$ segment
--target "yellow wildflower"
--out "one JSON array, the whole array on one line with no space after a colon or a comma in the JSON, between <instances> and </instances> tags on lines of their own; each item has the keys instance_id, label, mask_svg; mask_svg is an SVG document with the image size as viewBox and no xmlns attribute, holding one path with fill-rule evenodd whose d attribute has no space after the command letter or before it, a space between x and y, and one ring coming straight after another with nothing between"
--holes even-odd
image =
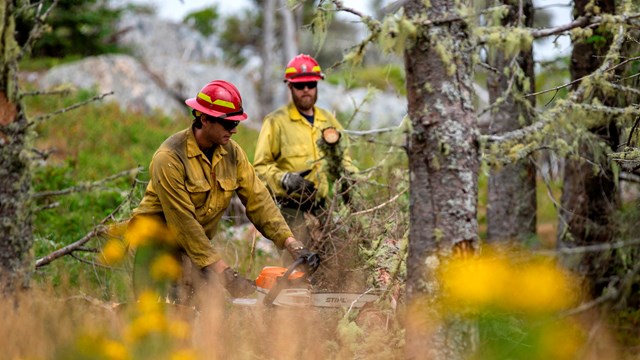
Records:
<instances>
[{"instance_id":1,"label":"yellow wildflower","mask_svg":"<svg viewBox=\"0 0 640 360\"><path fill-rule=\"evenodd\" d=\"M130 359L129 353L126 347L121 343L116 341L110 340L105 340L102 345L102 349L103 353L107 359L112 360L125 360Z\"/></svg>"},{"instance_id":2,"label":"yellow wildflower","mask_svg":"<svg viewBox=\"0 0 640 360\"><path fill-rule=\"evenodd\" d=\"M139 296L137 304L137 308L140 313L159 312L163 310L163 304L159 301L160 297L156 292L149 290L145 291Z\"/></svg>"},{"instance_id":3,"label":"yellow wildflower","mask_svg":"<svg viewBox=\"0 0 640 360\"><path fill-rule=\"evenodd\" d=\"M197 354L194 350L188 349L180 349L180 350L173 352L170 357L170 360L197 360L198 358Z\"/></svg>"},{"instance_id":4,"label":"yellow wildflower","mask_svg":"<svg viewBox=\"0 0 640 360\"><path fill-rule=\"evenodd\" d=\"M169 323L168 328L168 332L174 337L178 339L188 339L190 335L190 326L187 322L180 320L176 320Z\"/></svg>"},{"instance_id":5,"label":"yellow wildflower","mask_svg":"<svg viewBox=\"0 0 640 360\"><path fill-rule=\"evenodd\" d=\"M176 259L169 254L165 253L158 256L152 263L150 272L153 279L158 280L176 280L180 277L182 270L180 265Z\"/></svg>"},{"instance_id":6,"label":"yellow wildflower","mask_svg":"<svg viewBox=\"0 0 640 360\"><path fill-rule=\"evenodd\" d=\"M111 239L103 246L101 255L101 260L104 264L111 265L115 264L119 262L125 257L126 251L124 244L119 240L115 239Z\"/></svg>"},{"instance_id":7,"label":"yellow wildflower","mask_svg":"<svg viewBox=\"0 0 640 360\"><path fill-rule=\"evenodd\" d=\"M125 234L125 239L132 248L137 248L137 247L150 242L158 242L172 244L175 242L175 233L168 228L165 224L154 217L148 216L136 216L130 223Z\"/></svg>"},{"instance_id":8,"label":"yellow wildflower","mask_svg":"<svg viewBox=\"0 0 640 360\"><path fill-rule=\"evenodd\" d=\"M515 271L512 278L510 295L506 300L507 305L519 310L538 312L553 312L568 307L574 300L570 278L552 263L534 262L524 264Z\"/></svg>"},{"instance_id":9,"label":"yellow wildflower","mask_svg":"<svg viewBox=\"0 0 640 360\"><path fill-rule=\"evenodd\" d=\"M455 303L461 303L476 306L488 306L504 295L505 290L504 286L508 279L510 270L508 265L504 259L498 258L471 258L473 259L455 260L444 269L442 281L447 290L451 300Z\"/></svg>"}]
</instances>

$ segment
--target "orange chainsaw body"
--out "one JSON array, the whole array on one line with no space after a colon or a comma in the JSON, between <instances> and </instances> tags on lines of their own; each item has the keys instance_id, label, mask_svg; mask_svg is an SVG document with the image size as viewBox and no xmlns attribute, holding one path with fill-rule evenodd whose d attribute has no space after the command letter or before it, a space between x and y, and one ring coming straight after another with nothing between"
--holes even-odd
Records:
<instances>
[{"instance_id":1,"label":"orange chainsaw body","mask_svg":"<svg viewBox=\"0 0 640 360\"><path fill-rule=\"evenodd\" d=\"M284 267L280 267L268 266L263 268L261 272L258 276L256 280L256 286L266 290L270 290L276 283L278 278L283 276L288 269ZM303 278L306 274L304 272L294 271L289 276L289 280L295 280Z\"/></svg>"}]
</instances>

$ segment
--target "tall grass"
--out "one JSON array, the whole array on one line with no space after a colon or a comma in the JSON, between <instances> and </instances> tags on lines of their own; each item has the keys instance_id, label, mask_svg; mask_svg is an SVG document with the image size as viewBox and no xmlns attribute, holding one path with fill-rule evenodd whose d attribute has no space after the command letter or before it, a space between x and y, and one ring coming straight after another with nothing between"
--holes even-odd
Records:
<instances>
[{"instance_id":1,"label":"tall grass","mask_svg":"<svg viewBox=\"0 0 640 360\"><path fill-rule=\"evenodd\" d=\"M122 226L113 226L112 231L88 243L76 259L68 256L36 271L36 286L16 299L0 299L0 313L5 314L0 331L0 347L7 358L65 359L213 359L217 358L296 359L386 359L403 358L404 325L419 318L433 328L443 319L424 317L435 308L476 321L481 337L475 358L569 359L585 353L585 328L593 322L557 321L556 312L576 303L566 302L556 306L552 299L566 295L570 285L551 262L529 260L522 252L490 253L474 262L453 263L443 275L443 282L451 284L441 302L405 307L402 288L406 273L404 262L408 238L409 183L403 133L397 132L381 136L352 138L351 157L362 172L356 179L350 207L336 200L325 237L330 249L355 248L362 261L353 262L354 269L339 269L344 281L353 280L361 289L385 287L381 302L366 311L347 310L237 308L220 298L222 289L209 292L200 311L157 302L158 295L145 293L134 296L131 281L131 253L118 263L108 264L100 261L104 244L122 237ZM154 151L167 137L191 124L188 115L174 118L124 113L113 103L90 105L49 120L37 128L36 148L56 150L33 170L35 191L69 188L139 166L146 169ZM133 199L116 214L112 226L125 219L142 195L144 185L127 176L86 192L41 198L36 205L43 207L36 215L36 259L80 238L133 192ZM263 239L251 227L237 228L223 226L215 241L226 260L248 277L255 277L263 266L275 264L279 257L271 245L257 246ZM54 97L27 99L27 112L32 116L61 108L94 95L83 90L70 98ZM241 127L235 138L252 158L257 132ZM144 171L137 180L146 180ZM614 358L609 352L601 358Z\"/></svg>"}]
</instances>

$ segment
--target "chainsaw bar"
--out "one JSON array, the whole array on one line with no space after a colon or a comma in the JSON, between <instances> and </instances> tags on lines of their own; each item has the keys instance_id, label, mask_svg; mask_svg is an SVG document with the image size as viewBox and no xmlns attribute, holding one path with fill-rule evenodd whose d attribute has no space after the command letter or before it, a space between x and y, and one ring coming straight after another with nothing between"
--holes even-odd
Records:
<instances>
[{"instance_id":1,"label":"chainsaw bar","mask_svg":"<svg viewBox=\"0 0 640 360\"><path fill-rule=\"evenodd\" d=\"M308 307L331 308L339 308L343 307L360 308L366 304L377 300L379 295L370 293L343 293L321 292L311 292L309 289L295 288L293 289L283 289L273 301L273 305L281 307L292 308ZM248 306L257 306L263 303L265 294L259 290L257 299L234 299L233 303L237 305Z\"/></svg>"}]
</instances>

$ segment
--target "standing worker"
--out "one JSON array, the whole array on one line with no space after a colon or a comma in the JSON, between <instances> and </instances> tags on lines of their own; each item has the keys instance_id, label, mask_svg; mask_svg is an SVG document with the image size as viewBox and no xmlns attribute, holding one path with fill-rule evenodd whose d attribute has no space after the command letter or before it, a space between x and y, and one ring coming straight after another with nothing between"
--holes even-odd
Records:
<instances>
[{"instance_id":1,"label":"standing worker","mask_svg":"<svg viewBox=\"0 0 640 360\"><path fill-rule=\"evenodd\" d=\"M210 281L223 285L233 297L247 296L255 290L254 281L243 278L224 261L211 242L221 218L235 191L246 208L247 216L261 234L273 241L279 249L286 248L293 258L304 257L311 271L316 269L320 261L318 255L310 252L296 240L266 188L257 176L244 151L231 137L237 131L236 126L248 117L243 108L240 94L234 84L221 80L214 80L203 87L196 97L184 101L191 108L194 118L191 126L169 137L154 154L149 168L150 180L143 199L133 213L132 224L139 217L146 216L158 218L175 233L175 253L180 255L184 269L185 261L206 282Z\"/></svg>"},{"instance_id":2,"label":"standing worker","mask_svg":"<svg viewBox=\"0 0 640 360\"><path fill-rule=\"evenodd\" d=\"M324 79L320 66L314 58L308 55L300 54L291 59L286 68L284 77L291 94L290 102L267 115L264 119L255 150L254 166L257 174L265 183L275 197L285 218L296 238L304 243L297 246L311 246L309 230L305 225L304 214L308 213L317 216L322 213L329 191L329 182L325 168L321 163L322 154L317 143L325 129L332 128L339 131L343 129L341 125L329 111L315 106L318 94L318 81ZM344 168L352 172L358 171L346 155L342 160Z\"/></svg>"}]
</instances>

